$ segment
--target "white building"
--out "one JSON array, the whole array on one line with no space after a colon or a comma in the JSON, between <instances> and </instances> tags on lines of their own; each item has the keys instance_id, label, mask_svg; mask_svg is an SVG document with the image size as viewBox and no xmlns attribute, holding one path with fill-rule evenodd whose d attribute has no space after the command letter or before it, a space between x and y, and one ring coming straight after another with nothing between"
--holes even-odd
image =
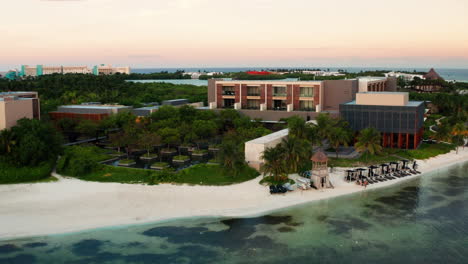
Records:
<instances>
[{"instance_id":1,"label":"white building","mask_svg":"<svg viewBox=\"0 0 468 264\"><path fill-rule=\"evenodd\" d=\"M415 79L415 78L424 79L425 79L424 75L418 74L412 74L397 72L392 72L394 71L387 73L385 73L385 77L395 77L397 78L402 77L403 79L407 81L411 81Z\"/></svg>"}]
</instances>

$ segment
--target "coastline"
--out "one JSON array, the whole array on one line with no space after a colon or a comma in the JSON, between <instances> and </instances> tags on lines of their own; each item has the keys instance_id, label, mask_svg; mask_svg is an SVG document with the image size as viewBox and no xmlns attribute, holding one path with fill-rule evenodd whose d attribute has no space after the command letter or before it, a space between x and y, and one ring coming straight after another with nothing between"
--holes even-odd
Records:
<instances>
[{"instance_id":1,"label":"coastline","mask_svg":"<svg viewBox=\"0 0 468 264\"><path fill-rule=\"evenodd\" d=\"M196 186L163 184L152 186L112 183L86 182L75 179L61 178L58 182L8 185L0 186L0 226L0 240L5 240L36 236L59 234L83 231L98 228L162 222L191 217L245 217L259 215L302 204L394 185L455 164L468 161L468 148L460 149L457 155L455 151L426 160L418 160L420 174L369 185L366 189L353 183L348 183L343 180L343 171L347 168L336 168L330 176L336 189L302 191L298 190L284 195L270 195L267 187L258 184L260 177L250 181L230 186Z\"/></svg>"}]
</instances>

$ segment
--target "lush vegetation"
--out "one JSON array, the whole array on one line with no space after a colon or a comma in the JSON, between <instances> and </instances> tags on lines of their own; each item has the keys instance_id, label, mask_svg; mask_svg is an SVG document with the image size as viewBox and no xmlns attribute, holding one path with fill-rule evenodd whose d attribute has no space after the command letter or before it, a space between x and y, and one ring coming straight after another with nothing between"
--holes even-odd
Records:
<instances>
[{"instance_id":1,"label":"lush vegetation","mask_svg":"<svg viewBox=\"0 0 468 264\"><path fill-rule=\"evenodd\" d=\"M146 184L169 183L191 184L198 185L224 185L242 182L248 180L255 178L258 174L255 170L244 164L239 168L239 173L234 176L234 172L230 171L219 165L213 165L201 164L176 172L167 169L160 171L120 167L99 164L98 161L102 160L101 154L101 150L95 147L68 147L58 163L57 169L59 173L68 176L73 176L80 179L90 181L129 183L142 183ZM165 166L168 163L158 163L157 165Z\"/></svg>"},{"instance_id":2,"label":"lush vegetation","mask_svg":"<svg viewBox=\"0 0 468 264\"><path fill-rule=\"evenodd\" d=\"M434 144L422 143L418 149L410 150L398 149L394 149L384 148L379 154L373 155L369 153L364 153L361 157L353 159L335 158L331 158L329 162L329 167L353 167L366 166L397 161L403 159L427 159L438 155L445 154L455 149L455 145L443 143Z\"/></svg>"},{"instance_id":3,"label":"lush vegetation","mask_svg":"<svg viewBox=\"0 0 468 264\"><path fill-rule=\"evenodd\" d=\"M54 166L57 155L61 152L61 138L53 127L48 123L34 119L20 119L15 127L0 131L0 183L5 183L26 182L35 181L49 177Z\"/></svg>"},{"instance_id":4,"label":"lush vegetation","mask_svg":"<svg viewBox=\"0 0 468 264\"><path fill-rule=\"evenodd\" d=\"M321 114L316 117L317 124L307 123L301 118L296 116L286 119L289 130L288 136L279 144L273 148L267 148L264 152L262 157L264 161L262 169L266 177L272 177L274 181L279 181L286 179L288 174L310 169L310 158L312 154L312 146L322 146L326 140L337 149L341 145L346 145L352 140L352 133L349 128L347 123L340 119L331 118L328 114Z\"/></svg>"},{"instance_id":5,"label":"lush vegetation","mask_svg":"<svg viewBox=\"0 0 468 264\"><path fill-rule=\"evenodd\" d=\"M177 85L166 83L142 83L125 81L130 77L134 77L137 79L143 79L147 77L153 79L155 75L141 75L135 74L129 75L106 75L98 76L87 74L56 74L36 77L29 77L24 79L11 81L6 79L0 78L0 91L38 91L41 99L41 110L43 114L56 110L59 105L89 102L116 103L138 107L144 103L157 102L170 99L183 98L187 99L191 102L207 102L207 90L206 86L183 85ZM160 74L160 80L164 75L168 78L174 76L166 74Z\"/></svg>"},{"instance_id":6,"label":"lush vegetation","mask_svg":"<svg viewBox=\"0 0 468 264\"><path fill-rule=\"evenodd\" d=\"M55 163L54 161L45 161L33 166L24 166L18 167L5 162L0 162L0 184L18 183L37 182L41 182L47 179L51 179L50 175Z\"/></svg>"}]
</instances>

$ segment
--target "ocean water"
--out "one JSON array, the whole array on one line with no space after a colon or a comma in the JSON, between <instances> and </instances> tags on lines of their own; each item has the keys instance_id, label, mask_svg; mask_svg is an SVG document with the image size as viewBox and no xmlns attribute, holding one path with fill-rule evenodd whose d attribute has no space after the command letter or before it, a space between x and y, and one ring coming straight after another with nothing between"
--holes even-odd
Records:
<instances>
[{"instance_id":1,"label":"ocean water","mask_svg":"<svg viewBox=\"0 0 468 264\"><path fill-rule=\"evenodd\" d=\"M240 263L380 263L468 263L468 162L437 171L405 183L385 189L370 190L362 193L311 203L265 215L247 218L199 218L133 226L106 228L77 233L0 241L0 263Z\"/></svg>"},{"instance_id":2,"label":"ocean water","mask_svg":"<svg viewBox=\"0 0 468 264\"><path fill-rule=\"evenodd\" d=\"M207 71L208 72L241 72L251 70L264 70L281 68L290 69L299 69L304 67L247 67L227 68L218 68L214 67L210 68L186 68L183 67L179 68L132 68L132 72L137 73L148 73L159 72L163 71L174 72L178 70L183 70L187 72ZM387 68L381 67L317 67L306 67L309 68L319 68L323 70L337 71L339 69L346 70L347 72L354 73L362 71L375 70L402 71L412 71L425 72L429 71L429 68L407 68L389 67ZM446 80L455 80L459 81L468 82L468 69L461 69L439 68L434 69Z\"/></svg>"}]
</instances>

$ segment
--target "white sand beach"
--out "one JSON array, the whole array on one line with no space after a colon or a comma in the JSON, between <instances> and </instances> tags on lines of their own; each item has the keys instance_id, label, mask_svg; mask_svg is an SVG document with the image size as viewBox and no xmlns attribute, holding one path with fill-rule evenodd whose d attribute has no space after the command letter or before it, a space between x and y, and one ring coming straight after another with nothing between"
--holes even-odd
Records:
<instances>
[{"instance_id":1,"label":"white sand beach","mask_svg":"<svg viewBox=\"0 0 468 264\"><path fill-rule=\"evenodd\" d=\"M57 182L45 183L6 185L0 186L0 239L5 239L41 235L63 233L108 226L146 223L177 218L200 216L247 216L261 214L274 210L303 203L364 191L364 187L343 181L343 168L336 168L331 178L335 188L322 191L312 190L303 191L298 190L282 195L270 195L267 187L257 184L262 177L240 184L220 187L210 186L193 186L164 184L152 186L110 183L84 182L76 179L62 178ZM419 170L424 173L442 168L459 162L468 161L468 148L459 150L458 155L453 152L426 160L419 161ZM416 175L378 183L368 186L367 190L386 186L420 176Z\"/></svg>"}]
</instances>

